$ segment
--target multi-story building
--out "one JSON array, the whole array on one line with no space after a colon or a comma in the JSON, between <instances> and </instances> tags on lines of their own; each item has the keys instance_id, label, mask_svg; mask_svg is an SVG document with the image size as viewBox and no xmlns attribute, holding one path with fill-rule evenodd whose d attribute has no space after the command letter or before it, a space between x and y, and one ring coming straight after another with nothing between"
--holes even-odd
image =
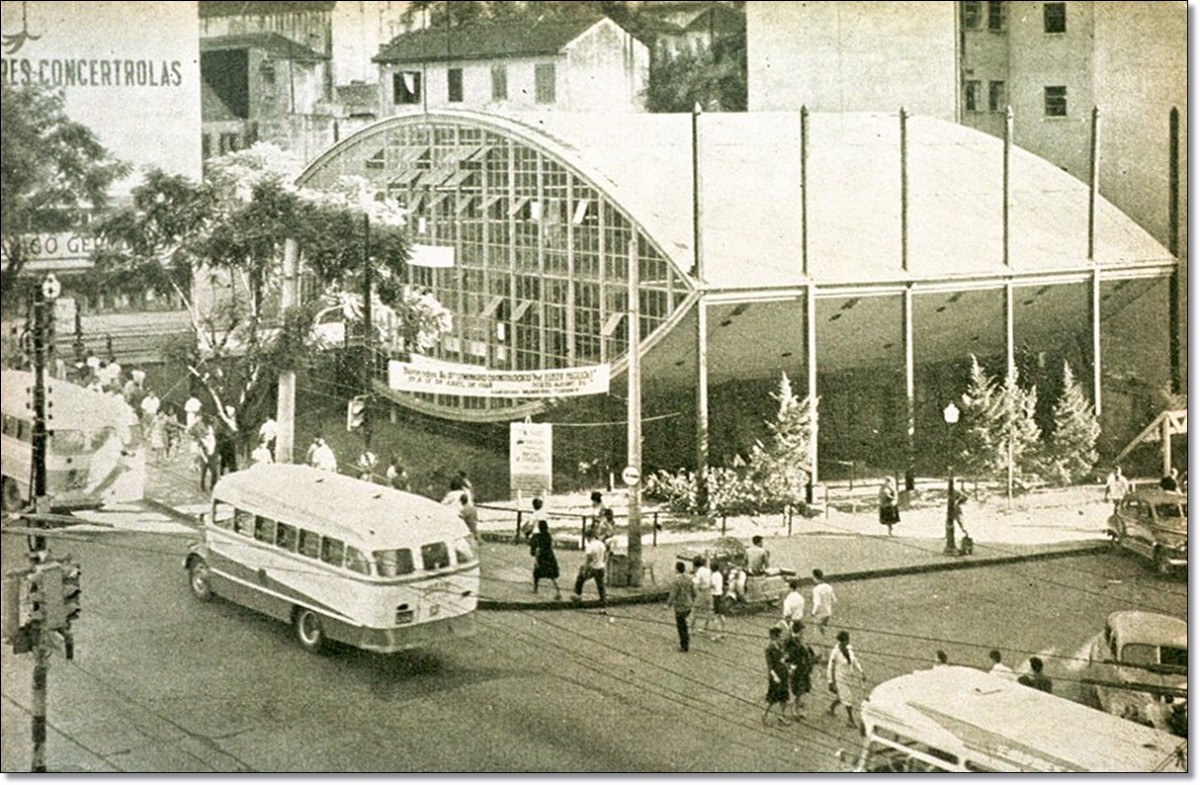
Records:
<instances>
[{"instance_id":1,"label":"multi-story building","mask_svg":"<svg viewBox=\"0 0 1200 785\"><path fill-rule=\"evenodd\" d=\"M131 191L152 167L198 180L201 171L200 136L200 82L196 2L180 2L154 7L154 23L147 23L144 7L134 3L40 2L0 2L0 16L5 42L3 77L16 88L35 83L61 90L67 116L91 129L115 158L131 164L130 176L115 184L110 195L118 203L128 198ZM87 351L102 355L110 350L125 363L159 360L164 337L189 330L189 317L170 293L129 286L119 289L96 286L88 277L96 242L85 224L60 233L29 234L21 238L26 261L20 275L32 279L32 287L47 273L53 272L62 284L62 296L58 299L60 359L69 360L77 333ZM25 315L22 307L5 308L3 332L6 336Z\"/></svg>"},{"instance_id":2,"label":"multi-story building","mask_svg":"<svg viewBox=\"0 0 1200 785\"><path fill-rule=\"evenodd\" d=\"M648 71L648 48L607 17L583 16L516 22L482 22L421 29L399 35L381 49L374 59L380 66L383 115L448 108L461 108L497 112L532 110L567 111L628 111L641 109Z\"/></svg>"},{"instance_id":3,"label":"multi-story building","mask_svg":"<svg viewBox=\"0 0 1200 785\"><path fill-rule=\"evenodd\" d=\"M637 19L640 27L647 37L653 37L653 56L670 58L684 51L695 54L709 50L723 38L745 33L745 15L728 4L719 2L651 2L640 5Z\"/></svg>"}]
</instances>

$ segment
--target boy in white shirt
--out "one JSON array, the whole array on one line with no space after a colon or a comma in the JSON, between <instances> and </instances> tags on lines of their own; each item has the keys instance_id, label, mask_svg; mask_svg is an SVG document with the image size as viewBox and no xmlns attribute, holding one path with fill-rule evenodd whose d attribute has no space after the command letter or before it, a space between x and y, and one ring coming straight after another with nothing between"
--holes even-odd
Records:
<instances>
[{"instance_id":1,"label":"boy in white shirt","mask_svg":"<svg viewBox=\"0 0 1200 785\"><path fill-rule=\"evenodd\" d=\"M832 586L824 580L823 571L815 568L812 572L815 583L812 594L812 615L819 623L820 630L823 636L833 612L833 607L837 600Z\"/></svg>"}]
</instances>

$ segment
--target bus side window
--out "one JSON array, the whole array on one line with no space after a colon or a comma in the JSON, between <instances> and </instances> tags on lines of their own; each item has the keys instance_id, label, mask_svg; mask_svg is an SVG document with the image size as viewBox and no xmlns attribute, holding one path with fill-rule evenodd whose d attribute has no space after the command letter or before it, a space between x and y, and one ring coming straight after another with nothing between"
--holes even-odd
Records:
<instances>
[{"instance_id":1,"label":"bus side window","mask_svg":"<svg viewBox=\"0 0 1200 785\"><path fill-rule=\"evenodd\" d=\"M236 510L234 517L234 531L247 536L254 536L255 516L251 513L241 510Z\"/></svg>"},{"instance_id":2,"label":"bus side window","mask_svg":"<svg viewBox=\"0 0 1200 785\"><path fill-rule=\"evenodd\" d=\"M228 529L232 528L234 515L232 509L226 505L220 504L214 504L213 513L213 521L216 526L224 529Z\"/></svg>"},{"instance_id":3,"label":"bus side window","mask_svg":"<svg viewBox=\"0 0 1200 785\"><path fill-rule=\"evenodd\" d=\"M436 542L421 546L421 552L424 569L428 571L443 569L450 566L450 561L449 550L445 542Z\"/></svg>"},{"instance_id":4,"label":"bus side window","mask_svg":"<svg viewBox=\"0 0 1200 785\"><path fill-rule=\"evenodd\" d=\"M8 436L16 436L16 421L13 416L5 414L2 419L2 434Z\"/></svg>"},{"instance_id":5,"label":"bus side window","mask_svg":"<svg viewBox=\"0 0 1200 785\"><path fill-rule=\"evenodd\" d=\"M345 544L340 540L326 537L321 540L321 550L320 557L322 561L331 565L340 567L343 563Z\"/></svg>"},{"instance_id":6,"label":"bus side window","mask_svg":"<svg viewBox=\"0 0 1200 785\"><path fill-rule=\"evenodd\" d=\"M347 546L346 551L345 567L354 572L366 575L369 574L369 567L368 562L364 554L357 549L351 546Z\"/></svg>"},{"instance_id":7,"label":"bus side window","mask_svg":"<svg viewBox=\"0 0 1200 785\"><path fill-rule=\"evenodd\" d=\"M314 559L319 557L320 553L320 535L308 530L300 530L299 539L299 552L303 555Z\"/></svg>"},{"instance_id":8,"label":"bus side window","mask_svg":"<svg viewBox=\"0 0 1200 785\"><path fill-rule=\"evenodd\" d=\"M456 564L463 565L475 562L476 556L473 544L470 538L463 537L458 539L454 543L454 547Z\"/></svg>"},{"instance_id":9,"label":"bus side window","mask_svg":"<svg viewBox=\"0 0 1200 785\"><path fill-rule=\"evenodd\" d=\"M271 519L261 516L256 516L254 536L256 540L267 543L273 543L275 538L275 522Z\"/></svg>"},{"instance_id":10,"label":"bus side window","mask_svg":"<svg viewBox=\"0 0 1200 785\"><path fill-rule=\"evenodd\" d=\"M374 557L380 577L389 578L410 574L415 571L411 549L403 548L394 550L378 551L374 552Z\"/></svg>"},{"instance_id":11,"label":"bus side window","mask_svg":"<svg viewBox=\"0 0 1200 785\"><path fill-rule=\"evenodd\" d=\"M295 552L297 545L297 530L292 526L282 523L278 523L276 531L276 538L275 543L277 547L290 552Z\"/></svg>"},{"instance_id":12,"label":"bus side window","mask_svg":"<svg viewBox=\"0 0 1200 785\"><path fill-rule=\"evenodd\" d=\"M16 435L19 440L30 442L32 441L32 422L21 419L17 419L17 430Z\"/></svg>"}]
</instances>

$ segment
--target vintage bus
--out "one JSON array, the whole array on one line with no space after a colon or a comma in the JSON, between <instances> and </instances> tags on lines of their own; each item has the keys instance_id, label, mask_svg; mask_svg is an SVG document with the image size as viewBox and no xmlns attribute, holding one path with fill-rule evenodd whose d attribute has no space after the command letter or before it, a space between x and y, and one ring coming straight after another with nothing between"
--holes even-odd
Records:
<instances>
[{"instance_id":1,"label":"vintage bus","mask_svg":"<svg viewBox=\"0 0 1200 785\"><path fill-rule=\"evenodd\" d=\"M892 679L875 687L861 709L865 737L855 770L863 772L1179 772L1187 770L1187 740L973 668L941 666Z\"/></svg>"},{"instance_id":2,"label":"vintage bus","mask_svg":"<svg viewBox=\"0 0 1200 785\"><path fill-rule=\"evenodd\" d=\"M143 497L145 477L145 450L137 428L137 416L120 396L96 392L64 380L48 377L46 381L48 422L46 482L52 508L79 508L139 500ZM2 417L0 464L3 510L12 512L28 504L32 496L33 463L32 446L33 420L32 396L34 373L22 370L5 370L0 378L0 413Z\"/></svg>"},{"instance_id":3,"label":"vintage bus","mask_svg":"<svg viewBox=\"0 0 1200 785\"><path fill-rule=\"evenodd\" d=\"M299 645L312 652L321 651L330 640L385 654L424 646L473 633L480 580L480 567L472 534L454 511L427 498L302 465L268 463L226 475L214 486L212 511L204 516L204 541L193 546L184 560L192 593L202 601L216 595L291 624Z\"/></svg>"}]
</instances>

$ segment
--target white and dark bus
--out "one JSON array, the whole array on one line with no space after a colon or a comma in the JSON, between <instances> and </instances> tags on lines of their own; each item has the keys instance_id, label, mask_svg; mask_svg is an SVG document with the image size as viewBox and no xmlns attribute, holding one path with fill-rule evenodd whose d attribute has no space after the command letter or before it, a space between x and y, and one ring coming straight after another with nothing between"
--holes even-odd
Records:
<instances>
[{"instance_id":1,"label":"white and dark bus","mask_svg":"<svg viewBox=\"0 0 1200 785\"><path fill-rule=\"evenodd\" d=\"M301 465L268 463L226 475L214 486L212 511L205 515L203 542L192 546L185 560L192 593L202 601L216 595L291 624L301 647L316 652L331 640L383 654L424 647L473 633L481 571L472 534L454 511L424 497Z\"/></svg>"},{"instance_id":2,"label":"white and dark bus","mask_svg":"<svg viewBox=\"0 0 1200 785\"><path fill-rule=\"evenodd\" d=\"M48 433L46 455L46 489L52 508L74 508L97 507L107 503L137 501L143 497L145 478L145 450L137 430L137 415L121 396L93 391L64 380L47 377ZM10 512L22 508L32 499L33 459L32 439L34 415L32 401L34 374L30 371L5 369L0 380L0 413L2 417L2 435L0 439L0 467L3 509Z\"/></svg>"}]
</instances>

